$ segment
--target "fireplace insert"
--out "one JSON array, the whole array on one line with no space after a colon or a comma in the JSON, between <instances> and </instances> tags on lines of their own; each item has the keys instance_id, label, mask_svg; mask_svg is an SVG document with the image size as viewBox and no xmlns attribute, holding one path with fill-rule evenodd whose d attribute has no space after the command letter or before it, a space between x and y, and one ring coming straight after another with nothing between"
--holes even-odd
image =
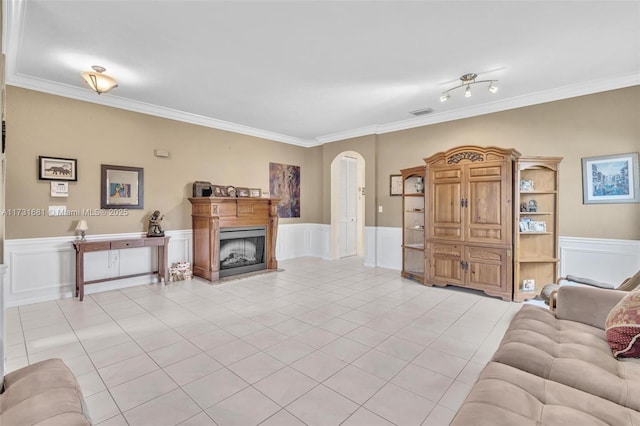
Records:
<instances>
[{"instance_id":1,"label":"fireplace insert","mask_svg":"<svg viewBox=\"0 0 640 426\"><path fill-rule=\"evenodd\" d=\"M222 277L256 271L266 269L266 227L239 227L235 228L221 228L220 233L220 277Z\"/></svg>"}]
</instances>

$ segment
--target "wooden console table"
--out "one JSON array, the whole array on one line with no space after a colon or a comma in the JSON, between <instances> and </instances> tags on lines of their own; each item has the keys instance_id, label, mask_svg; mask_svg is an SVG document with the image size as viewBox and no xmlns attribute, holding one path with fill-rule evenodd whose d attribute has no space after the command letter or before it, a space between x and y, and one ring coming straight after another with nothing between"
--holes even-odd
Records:
<instances>
[{"instance_id":1,"label":"wooden console table","mask_svg":"<svg viewBox=\"0 0 640 426\"><path fill-rule=\"evenodd\" d=\"M168 242L171 237L142 237L138 238L88 241L74 241L73 243L76 253L76 284L75 297L79 296L79 300L83 302L85 285L114 280L154 274L158 274L158 281L164 279L165 285L168 281ZM89 252L117 250L141 247L157 247L158 265L158 270L154 271L111 277L88 281L84 281L84 254Z\"/></svg>"}]
</instances>

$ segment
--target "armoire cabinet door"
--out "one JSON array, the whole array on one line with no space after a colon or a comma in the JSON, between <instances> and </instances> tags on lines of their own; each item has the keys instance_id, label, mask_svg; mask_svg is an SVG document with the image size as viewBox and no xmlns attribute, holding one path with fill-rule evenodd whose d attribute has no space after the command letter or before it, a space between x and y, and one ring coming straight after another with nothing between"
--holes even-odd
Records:
<instances>
[{"instance_id":1,"label":"armoire cabinet door","mask_svg":"<svg viewBox=\"0 0 640 426\"><path fill-rule=\"evenodd\" d=\"M493 292L497 295L504 292L511 292L510 282L507 278L511 273L511 250L470 246L465 246L465 252L464 257L468 263L466 270L468 286L477 289L483 290L490 294Z\"/></svg>"},{"instance_id":2,"label":"armoire cabinet door","mask_svg":"<svg viewBox=\"0 0 640 426\"><path fill-rule=\"evenodd\" d=\"M465 285L465 279L461 263L464 255L464 248L460 245L431 243L428 248L430 254L429 259L430 263L429 268L429 281L434 284L439 284L446 285L451 284L460 286Z\"/></svg>"},{"instance_id":3,"label":"armoire cabinet door","mask_svg":"<svg viewBox=\"0 0 640 426\"><path fill-rule=\"evenodd\" d=\"M465 242L484 244L510 244L508 228L511 224L512 196L510 192L511 187L507 179L510 175L505 162L486 162L488 163L470 164L466 166L465 174L465 190L463 194L464 203Z\"/></svg>"},{"instance_id":4,"label":"armoire cabinet door","mask_svg":"<svg viewBox=\"0 0 640 426\"><path fill-rule=\"evenodd\" d=\"M462 167L450 167L445 169L435 168L430 170L429 209L429 238L453 241L462 241L464 233L463 224L462 200L463 180Z\"/></svg>"}]
</instances>

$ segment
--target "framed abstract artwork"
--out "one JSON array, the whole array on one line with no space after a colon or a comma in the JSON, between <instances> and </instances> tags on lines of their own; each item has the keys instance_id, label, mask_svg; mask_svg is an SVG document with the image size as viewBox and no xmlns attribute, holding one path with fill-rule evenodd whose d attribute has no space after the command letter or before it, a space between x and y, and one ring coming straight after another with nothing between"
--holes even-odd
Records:
<instances>
[{"instance_id":1,"label":"framed abstract artwork","mask_svg":"<svg viewBox=\"0 0 640 426\"><path fill-rule=\"evenodd\" d=\"M144 172L143 168L111 165L101 165L101 209L123 208L130 209L143 209L143 196Z\"/></svg>"}]
</instances>

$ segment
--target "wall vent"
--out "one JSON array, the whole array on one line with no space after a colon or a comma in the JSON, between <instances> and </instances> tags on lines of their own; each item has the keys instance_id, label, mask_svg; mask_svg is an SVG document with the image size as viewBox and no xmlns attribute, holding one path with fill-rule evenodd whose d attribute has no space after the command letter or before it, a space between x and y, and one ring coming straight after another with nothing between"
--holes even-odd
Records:
<instances>
[{"instance_id":1,"label":"wall vent","mask_svg":"<svg viewBox=\"0 0 640 426\"><path fill-rule=\"evenodd\" d=\"M429 114L435 111L432 108L428 107L427 107L422 109L411 111L410 112L410 113L416 116L419 116Z\"/></svg>"}]
</instances>

